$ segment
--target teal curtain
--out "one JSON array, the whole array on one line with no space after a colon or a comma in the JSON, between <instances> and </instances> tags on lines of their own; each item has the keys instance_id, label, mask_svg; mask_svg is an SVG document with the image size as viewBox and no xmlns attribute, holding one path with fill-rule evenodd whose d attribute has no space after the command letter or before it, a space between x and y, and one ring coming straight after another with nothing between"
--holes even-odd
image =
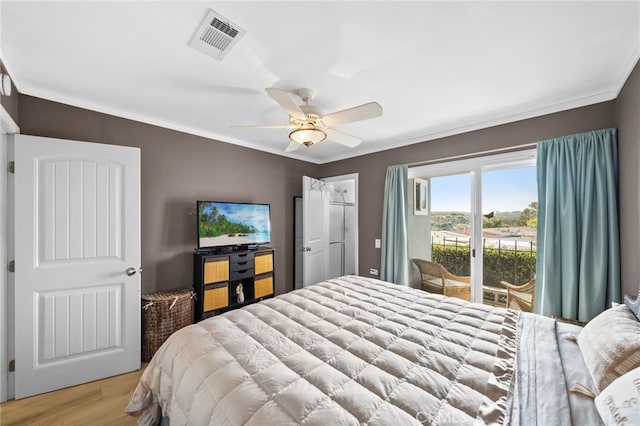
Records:
<instances>
[{"instance_id":1,"label":"teal curtain","mask_svg":"<svg viewBox=\"0 0 640 426\"><path fill-rule=\"evenodd\" d=\"M388 166L384 191L384 197L381 248L381 268L380 275L381 279L398 284L408 285L408 165L402 165Z\"/></svg>"},{"instance_id":2,"label":"teal curtain","mask_svg":"<svg viewBox=\"0 0 640 426\"><path fill-rule=\"evenodd\" d=\"M539 142L537 146L538 202L538 226L536 311L545 315L562 317L586 322L610 306L612 301L620 301L620 270L618 212L618 173L617 130L613 128L583 133Z\"/></svg>"}]
</instances>

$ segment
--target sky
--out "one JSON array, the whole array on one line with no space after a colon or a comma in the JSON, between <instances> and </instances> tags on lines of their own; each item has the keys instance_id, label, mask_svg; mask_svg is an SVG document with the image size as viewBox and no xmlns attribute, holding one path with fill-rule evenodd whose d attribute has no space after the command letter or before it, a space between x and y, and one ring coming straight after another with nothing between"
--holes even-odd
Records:
<instances>
[{"instance_id":1,"label":"sky","mask_svg":"<svg viewBox=\"0 0 640 426\"><path fill-rule=\"evenodd\" d=\"M502 170L484 171L482 177L482 203L483 215L493 211L520 211L527 207L533 201L537 201L536 166L526 167ZM431 211L470 211L470 175L466 174L456 175L431 178Z\"/></svg>"}]
</instances>

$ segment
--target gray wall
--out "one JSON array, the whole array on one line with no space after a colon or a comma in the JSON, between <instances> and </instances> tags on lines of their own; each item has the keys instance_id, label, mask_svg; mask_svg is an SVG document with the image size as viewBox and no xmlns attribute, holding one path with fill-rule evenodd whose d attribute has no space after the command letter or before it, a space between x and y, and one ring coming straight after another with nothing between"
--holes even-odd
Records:
<instances>
[{"instance_id":1,"label":"gray wall","mask_svg":"<svg viewBox=\"0 0 640 426\"><path fill-rule=\"evenodd\" d=\"M359 269L362 275L368 275L369 268L380 268L380 249L374 248L374 238L380 238L382 217L383 193L386 170L389 165L419 162L479 152L535 142L554 137L615 126L615 101L610 101L589 106L448 137L322 165L323 177L353 173L359 173L359 227ZM639 207L635 205L631 211L637 216ZM637 280L633 284L637 289Z\"/></svg>"},{"instance_id":2,"label":"gray wall","mask_svg":"<svg viewBox=\"0 0 640 426\"><path fill-rule=\"evenodd\" d=\"M195 201L199 199L271 203L273 245L276 250L276 293L280 294L293 288L293 242L294 238L293 197L302 193L302 175L319 176L319 165L291 159L183 133L27 96L21 96L19 106L19 125L23 134L137 147L141 147L142 257L142 289L143 293L192 285L193 252L196 245L196 228Z\"/></svg>"},{"instance_id":3,"label":"gray wall","mask_svg":"<svg viewBox=\"0 0 640 426\"><path fill-rule=\"evenodd\" d=\"M638 259L640 244L640 201L639 197L640 185L640 62L639 62L625 84L616 101L616 114L618 133L620 184L620 228L621 274L623 293L633 295L638 293L640 280L640 263Z\"/></svg>"},{"instance_id":4,"label":"gray wall","mask_svg":"<svg viewBox=\"0 0 640 426\"><path fill-rule=\"evenodd\" d=\"M380 250L374 247L374 238L380 238L381 230L383 189L387 166L431 160L530 143L558 136L615 126L619 127L622 277L624 293L637 293L640 264L636 259L640 242L640 202L638 197L640 148L640 72L637 65L617 100L548 115L322 165L307 163L90 111L27 96L20 96L16 117L22 133L43 136L142 147L142 214L143 292L173 288L190 284L192 271L191 258L195 242L194 200L207 198L243 201L267 202L272 205L274 246L277 250L276 293L293 289L293 197L301 194L301 176L329 177L359 172L359 271L365 276L370 268L380 268ZM237 171L241 163L245 171Z\"/></svg>"}]
</instances>

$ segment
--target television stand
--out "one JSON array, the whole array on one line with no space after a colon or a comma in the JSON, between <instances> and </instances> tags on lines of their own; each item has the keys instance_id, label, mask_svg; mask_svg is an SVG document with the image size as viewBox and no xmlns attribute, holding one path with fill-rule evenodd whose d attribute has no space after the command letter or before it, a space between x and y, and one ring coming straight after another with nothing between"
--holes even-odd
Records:
<instances>
[{"instance_id":1,"label":"television stand","mask_svg":"<svg viewBox=\"0 0 640 426\"><path fill-rule=\"evenodd\" d=\"M275 256L275 249L257 246L252 250L241 250L224 253L201 253L197 250L194 256L194 289L196 296L194 318L196 322L208 317L274 296Z\"/></svg>"}]
</instances>

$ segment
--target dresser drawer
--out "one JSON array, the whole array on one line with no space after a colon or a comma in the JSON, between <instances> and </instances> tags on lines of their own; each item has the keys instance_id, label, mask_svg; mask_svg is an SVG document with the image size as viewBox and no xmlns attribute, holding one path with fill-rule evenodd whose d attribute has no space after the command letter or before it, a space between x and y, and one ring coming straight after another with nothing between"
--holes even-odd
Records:
<instances>
[{"instance_id":1,"label":"dresser drawer","mask_svg":"<svg viewBox=\"0 0 640 426\"><path fill-rule=\"evenodd\" d=\"M253 269L244 269L246 270L242 270L230 272L230 281L243 280L241 279L249 278L254 276Z\"/></svg>"},{"instance_id":2,"label":"dresser drawer","mask_svg":"<svg viewBox=\"0 0 640 426\"><path fill-rule=\"evenodd\" d=\"M214 259L205 261L204 266L204 284L226 281L230 280L229 279L229 258L223 258L221 259Z\"/></svg>"},{"instance_id":3,"label":"dresser drawer","mask_svg":"<svg viewBox=\"0 0 640 426\"><path fill-rule=\"evenodd\" d=\"M267 254L263 254L255 256L254 265L255 263L255 274L258 275L263 273L272 272L273 270L273 256L272 252Z\"/></svg>"},{"instance_id":4,"label":"dresser drawer","mask_svg":"<svg viewBox=\"0 0 640 426\"><path fill-rule=\"evenodd\" d=\"M253 261L254 257L254 253L252 252L245 252L243 253L236 253L232 254L229 256L229 260L231 264L250 261Z\"/></svg>"},{"instance_id":5,"label":"dresser drawer","mask_svg":"<svg viewBox=\"0 0 640 426\"><path fill-rule=\"evenodd\" d=\"M248 270L252 270L254 267L254 263L253 259L249 260L244 260L236 263L232 262L229 267L230 271L231 272Z\"/></svg>"},{"instance_id":6,"label":"dresser drawer","mask_svg":"<svg viewBox=\"0 0 640 426\"><path fill-rule=\"evenodd\" d=\"M254 288L255 298L259 298L270 295L274 294L273 285L273 277L269 276L264 278L256 279Z\"/></svg>"},{"instance_id":7,"label":"dresser drawer","mask_svg":"<svg viewBox=\"0 0 640 426\"><path fill-rule=\"evenodd\" d=\"M227 307L229 303L228 285L225 284L220 286L214 286L206 287L204 291L203 311L209 311Z\"/></svg>"}]
</instances>

